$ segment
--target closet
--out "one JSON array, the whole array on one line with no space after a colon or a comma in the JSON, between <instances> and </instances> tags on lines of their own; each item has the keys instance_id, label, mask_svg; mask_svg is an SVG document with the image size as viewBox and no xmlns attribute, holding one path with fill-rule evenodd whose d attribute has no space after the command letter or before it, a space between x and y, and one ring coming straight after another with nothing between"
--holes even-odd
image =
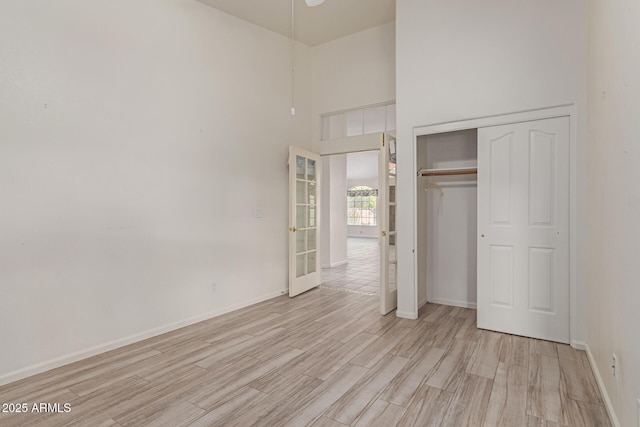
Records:
<instances>
[{"instance_id":1,"label":"closet","mask_svg":"<svg viewBox=\"0 0 640 427\"><path fill-rule=\"evenodd\" d=\"M476 308L476 288L477 276L476 272L477 182L477 129L421 136L417 139L418 193L418 259L423 262L418 262L419 303L423 304L427 300L433 303L465 307Z\"/></svg>"},{"instance_id":2,"label":"closet","mask_svg":"<svg viewBox=\"0 0 640 427\"><path fill-rule=\"evenodd\" d=\"M570 118L566 116L525 121L446 132L424 134L416 138L417 271L418 299L420 305L429 302L477 309L477 322L479 328L567 343L570 339L569 326L569 218Z\"/></svg>"}]
</instances>

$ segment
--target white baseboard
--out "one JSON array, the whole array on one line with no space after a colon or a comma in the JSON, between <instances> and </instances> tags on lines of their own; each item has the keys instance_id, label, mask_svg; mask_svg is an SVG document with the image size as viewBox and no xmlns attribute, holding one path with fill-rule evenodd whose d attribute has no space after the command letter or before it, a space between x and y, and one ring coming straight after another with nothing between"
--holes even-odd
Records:
<instances>
[{"instance_id":1,"label":"white baseboard","mask_svg":"<svg viewBox=\"0 0 640 427\"><path fill-rule=\"evenodd\" d=\"M407 312L396 311L396 315L397 317L406 319L415 320L418 318L418 314L417 313Z\"/></svg>"},{"instance_id":2,"label":"white baseboard","mask_svg":"<svg viewBox=\"0 0 640 427\"><path fill-rule=\"evenodd\" d=\"M583 343L585 348L588 360L602 396L611 422L614 427L620 427L620 424L618 420L606 388L604 384L603 380L592 353L588 345Z\"/></svg>"},{"instance_id":3,"label":"white baseboard","mask_svg":"<svg viewBox=\"0 0 640 427\"><path fill-rule=\"evenodd\" d=\"M418 306L418 310L428 302L428 299L425 297L423 300L419 301Z\"/></svg>"},{"instance_id":4,"label":"white baseboard","mask_svg":"<svg viewBox=\"0 0 640 427\"><path fill-rule=\"evenodd\" d=\"M466 308L477 309L477 304L475 303L464 301L436 298L431 298L427 301L431 303L452 306Z\"/></svg>"},{"instance_id":5,"label":"white baseboard","mask_svg":"<svg viewBox=\"0 0 640 427\"><path fill-rule=\"evenodd\" d=\"M586 343L582 341L580 341L572 340L570 344L572 348L579 350L586 350Z\"/></svg>"},{"instance_id":6,"label":"white baseboard","mask_svg":"<svg viewBox=\"0 0 640 427\"><path fill-rule=\"evenodd\" d=\"M236 310L285 294L288 291L277 291L237 304L199 315L167 325L160 327L85 349L60 357L23 368L6 374L0 375L0 386L7 384L41 373L72 363L134 343L156 336L187 326L195 324Z\"/></svg>"},{"instance_id":7,"label":"white baseboard","mask_svg":"<svg viewBox=\"0 0 640 427\"><path fill-rule=\"evenodd\" d=\"M347 238L363 238L374 239L378 239L378 235L377 234L375 235L347 235Z\"/></svg>"},{"instance_id":8,"label":"white baseboard","mask_svg":"<svg viewBox=\"0 0 640 427\"><path fill-rule=\"evenodd\" d=\"M332 268L344 265L348 263L348 260L342 260L344 261L335 262L337 263L325 264L321 265L321 268Z\"/></svg>"}]
</instances>

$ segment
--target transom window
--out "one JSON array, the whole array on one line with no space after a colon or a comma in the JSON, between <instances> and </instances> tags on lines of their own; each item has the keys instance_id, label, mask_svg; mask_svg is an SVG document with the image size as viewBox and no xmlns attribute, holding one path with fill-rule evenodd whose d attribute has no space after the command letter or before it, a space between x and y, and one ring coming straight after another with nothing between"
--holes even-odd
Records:
<instances>
[{"instance_id":1,"label":"transom window","mask_svg":"<svg viewBox=\"0 0 640 427\"><path fill-rule=\"evenodd\" d=\"M322 135L321 139L324 141L354 136L391 131L396 129L396 105L394 100L386 103L346 110L328 113L322 115Z\"/></svg>"},{"instance_id":2,"label":"transom window","mask_svg":"<svg viewBox=\"0 0 640 427\"><path fill-rule=\"evenodd\" d=\"M355 186L348 189L347 194L347 225L376 226L376 207L378 190L367 186Z\"/></svg>"}]
</instances>

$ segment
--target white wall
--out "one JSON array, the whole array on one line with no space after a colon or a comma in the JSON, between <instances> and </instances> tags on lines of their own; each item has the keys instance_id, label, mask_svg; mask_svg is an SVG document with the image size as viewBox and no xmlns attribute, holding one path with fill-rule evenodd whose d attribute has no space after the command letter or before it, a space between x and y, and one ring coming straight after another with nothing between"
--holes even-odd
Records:
<instances>
[{"instance_id":1,"label":"white wall","mask_svg":"<svg viewBox=\"0 0 640 427\"><path fill-rule=\"evenodd\" d=\"M395 23L392 22L314 47L312 53L313 131L313 142L316 150L321 138L320 114L395 100Z\"/></svg>"},{"instance_id":2,"label":"white wall","mask_svg":"<svg viewBox=\"0 0 640 427\"><path fill-rule=\"evenodd\" d=\"M287 145L292 144L310 148L310 53L308 48L297 47L296 118L290 117L290 40L246 23L191 0L75 1L3 0L0 6L0 198L3 206L0 212L0 384L170 327L281 293L287 285ZM255 207L263 208L264 218L253 218Z\"/></svg>"},{"instance_id":3,"label":"white wall","mask_svg":"<svg viewBox=\"0 0 640 427\"><path fill-rule=\"evenodd\" d=\"M477 177L473 175L461 175L457 176L418 177L417 197L418 215L417 220L418 240L417 244L418 296L419 306L426 301L444 304L475 308L477 300ZM473 129L464 131L444 133L419 137L417 145L417 169L472 167L477 166L477 131ZM440 188L428 188L429 183L436 183Z\"/></svg>"},{"instance_id":4,"label":"white wall","mask_svg":"<svg viewBox=\"0 0 640 427\"><path fill-rule=\"evenodd\" d=\"M636 426L640 421L636 402L640 397L640 343L638 330L640 326L640 266L638 262L640 247L640 156L637 119L640 115L640 59L637 42L640 38L640 3L632 0L620 0L615 2L589 1L589 93L588 234L588 333L587 342L620 426ZM615 379L611 374L611 359L613 352L618 355L620 373Z\"/></svg>"},{"instance_id":5,"label":"white wall","mask_svg":"<svg viewBox=\"0 0 640 427\"><path fill-rule=\"evenodd\" d=\"M413 200L416 186L413 132L414 127L566 104L576 103L578 118L573 189L577 196L577 208L573 213L578 237L572 255L578 268L573 274L579 289L576 299L578 315L573 340L583 341L585 337L585 232L586 120L586 5L581 0L546 0L531 2L504 0L491 0L480 2L472 0L397 0L396 43L397 76L398 180L399 249L398 260L398 315L410 317L417 315L417 293L415 287L415 209Z\"/></svg>"},{"instance_id":6,"label":"white wall","mask_svg":"<svg viewBox=\"0 0 640 427\"><path fill-rule=\"evenodd\" d=\"M347 213L346 202L347 180L347 154L324 156L322 160L323 164L323 198L324 202L321 207L322 221L322 230L321 263L323 267L334 267L347 263Z\"/></svg>"},{"instance_id":7,"label":"white wall","mask_svg":"<svg viewBox=\"0 0 640 427\"><path fill-rule=\"evenodd\" d=\"M348 229L347 236L351 237L378 238L378 227L374 226L366 226L348 225Z\"/></svg>"},{"instance_id":8,"label":"white wall","mask_svg":"<svg viewBox=\"0 0 640 427\"><path fill-rule=\"evenodd\" d=\"M363 237L378 238L379 234L378 230L378 226L365 226L347 225L347 236L352 237ZM347 179L347 189L356 186L367 186L374 189L378 189L379 183L377 178L372 178L368 179ZM378 219L380 217L379 208L377 204L377 210L376 215Z\"/></svg>"}]
</instances>

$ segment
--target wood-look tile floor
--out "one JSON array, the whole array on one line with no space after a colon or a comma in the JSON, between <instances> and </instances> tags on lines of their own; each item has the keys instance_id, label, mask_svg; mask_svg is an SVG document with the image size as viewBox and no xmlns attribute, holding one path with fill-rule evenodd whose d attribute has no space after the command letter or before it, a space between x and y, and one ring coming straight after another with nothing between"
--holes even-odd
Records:
<instances>
[{"instance_id":1,"label":"wood-look tile floor","mask_svg":"<svg viewBox=\"0 0 640 427\"><path fill-rule=\"evenodd\" d=\"M317 289L292 299L284 296L1 387L0 403L71 403L70 413L0 414L0 426L256 426L535 426L609 426L607 414L584 353L564 345L475 329L475 310L427 304L416 321L377 315L378 297Z\"/></svg>"},{"instance_id":2,"label":"wood-look tile floor","mask_svg":"<svg viewBox=\"0 0 640 427\"><path fill-rule=\"evenodd\" d=\"M380 291L380 251L378 239L374 238L349 237L347 240L347 264L331 268L322 268L322 287L373 295L378 295Z\"/></svg>"}]
</instances>

